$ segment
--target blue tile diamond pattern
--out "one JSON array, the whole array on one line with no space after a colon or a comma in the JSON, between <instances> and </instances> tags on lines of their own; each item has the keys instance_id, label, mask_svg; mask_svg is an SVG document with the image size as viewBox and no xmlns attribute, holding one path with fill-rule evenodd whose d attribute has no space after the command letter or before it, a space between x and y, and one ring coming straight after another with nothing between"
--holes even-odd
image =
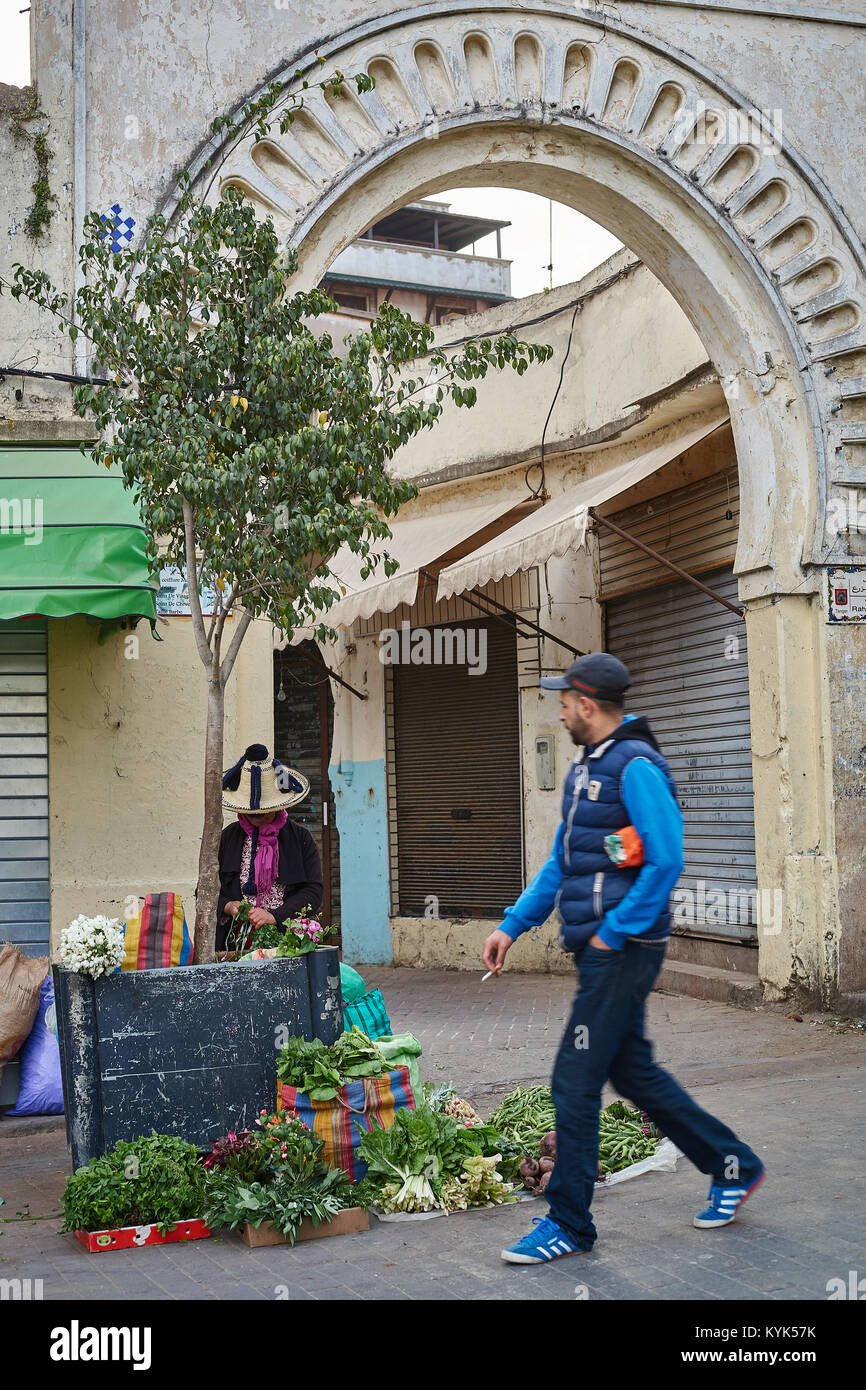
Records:
<instances>
[{"instance_id":1,"label":"blue tile diamond pattern","mask_svg":"<svg viewBox=\"0 0 866 1390\"><path fill-rule=\"evenodd\" d=\"M99 219L103 224L104 229L101 234L104 239L107 235L111 237L111 252L117 253L126 248L131 241L136 223L131 216L123 217L120 205L116 202L107 214L102 214Z\"/></svg>"}]
</instances>

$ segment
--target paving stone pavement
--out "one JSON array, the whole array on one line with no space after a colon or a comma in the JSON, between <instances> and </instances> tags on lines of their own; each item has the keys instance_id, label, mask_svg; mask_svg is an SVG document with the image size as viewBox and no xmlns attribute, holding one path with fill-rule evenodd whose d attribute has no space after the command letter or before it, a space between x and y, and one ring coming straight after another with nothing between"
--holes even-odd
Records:
<instances>
[{"instance_id":1,"label":"paving stone pavement","mask_svg":"<svg viewBox=\"0 0 866 1390\"><path fill-rule=\"evenodd\" d=\"M866 1276L866 1181L862 1159L866 1117L863 1033L832 1034L812 1015L799 1024L772 1010L745 1012L720 1004L657 993L648 1008L658 1056L705 1105L734 1127L766 1161L769 1178L735 1224L719 1232L700 1232L690 1224L706 1193L706 1180L683 1159L673 1174L648 1175L599 1194L594 1211L600 1238L593 1252L541 1268L504 1266L498 1251L528 1228L529 1218L547 1210L541 1201L408 1223L372 1223L370 1233L252 1251L230 1233L188 1244L88 1255L71 1236L59 1236L59 1199L69 1165L63 1132L15 1133L10 1121L0 1121L0 1276L41 1279L44 1299L257 1300L598 1300L813 1301L826 1299L828 1279ZM481 986L480 974L366 967L365 979L383 990L395 1032L413 1031L423 1043L422 1074L426 1080L451 1079L488 1114L502 1092L516 1084L547 1079L572 986L565 977L510 974ZM9 1220L25 1208L37 1221Z\"/></svg>"}]
</instances>

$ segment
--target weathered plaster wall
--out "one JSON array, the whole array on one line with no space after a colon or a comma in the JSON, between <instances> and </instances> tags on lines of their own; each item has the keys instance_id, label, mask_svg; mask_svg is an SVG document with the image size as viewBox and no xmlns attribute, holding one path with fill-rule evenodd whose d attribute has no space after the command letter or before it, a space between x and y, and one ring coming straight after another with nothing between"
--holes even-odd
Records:
<instances>
[{"instance_id":1,"label":"weathered plaster wall","mask_svg":"<svg viewBox=\"0 0 866 1390\"><path fill-rule=\"evenodd\" d=\"M146 622L137 627L138 656L126 657L128 634L120 634L99 645L95 628L79 617L49 622L49 784L52 950L57 950L60 930L80 913L123 917L126 896L172 890L182 893L188 922L192 922L202 820L206 685L187 618L160 620L161 643L153 640ZM257 621L249 629L228 688L225 749L227 767L250 742L262 741L273 747L272 627Z\"/></svg>"},{"instance_id":2,"label":"weathered plaster wall","mask_svg":"<svg viewBox=\"0 0 866 1390\"><path fill-rule=\"evenodd\" d=\"M774 123L816 165L862 233L866 232L866 191L861 180L851 177L851 171L862 166L866 141L862 112L866 98L866 21L861 0L802 5L802 9L848 14L854 23L851 27L762 15L759 0L753 6L755 13L725 13L725 7L698 6L688 9L636 0L619 0L615 9L624 20L699 58L706 66L749 95L757 108L774 116Z\"/></svg>"},{"instance_id":3,"label":"weathered plaster wall","mask_svg":"<svg viewBox=\"0 0 866 1390\"><path fill-rule=\"evenodd\" d=\"M625 248L579 281L471 316L436 333L436 344L447 345L478 334L493 335L511 331L527 342L551 345L553 359L518 376L511 369L491 373L479 387L477 404L472 410L448 409L435 431L423 434L397 453L394 466L407 477L427 479L469 475L537 457L541 435L565 363L562 384L544 437L549 453L589 446L638 423L648 412L638 404L709 364L706 349L674 298L634 255Z\"/></svg>"},{"instance_id":4,"label":"weathered plaster wall","mask_svg":"<svg viewBox=\"0 0 866 1390\"><path fill-rule=\"evenodd\" d=\"M261 6L218 7L210 0L191 0L187 5L142 7L133 0L121 0L113 6L88 7L88 85L91 96L90 177L91 203L111 205L117 196L133 197L144 215L166 189L172 172L203 141L209 121L235 105L281 63L375 17L398 12L392 0L338 0L310 5L292 0ZM860 0L832 4L833 12L849 11L860 28L762 16L712 6L688 8L635 0L619 0L611 15L704 63L766 111L780 111L783 130L808 156L862 227L866 224L866 193L849 173L863 164L866 130L857 116L863 105L866 41ZM34 5L34 24L64 33L70 26L71 0ZM436 9L425 0L409 1L399 11L421 17ZM385 35L380 46L383 56L393 52L393 41ZM591 4L573 11L597 16L599 7Z\"/></svg>"}]
</instances>

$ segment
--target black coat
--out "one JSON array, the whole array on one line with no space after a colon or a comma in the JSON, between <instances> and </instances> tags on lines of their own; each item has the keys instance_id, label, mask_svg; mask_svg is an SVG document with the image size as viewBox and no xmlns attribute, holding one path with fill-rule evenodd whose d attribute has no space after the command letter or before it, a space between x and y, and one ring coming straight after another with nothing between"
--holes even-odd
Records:
<instances>
[{"instance_id":1,"label":"black coat","mask_svg":"<svg viewBox=\"0 0 866 1390\"><path fill-rule=\"evenodd\" d=\"M288 818L278 835L278 860L277 881L285 885L282 906L271 911L278 923L290 919L301 909L308 907L315 912L320 908L323 900L323 879L320 855L312 834L302 825ZM223 830L219 850L219 872L221 889L219 897L216 946L218 950L225 949L226 932L231 919L225 917L225 907L228 902L242 900L243 894L240 876L241 858L246 835L239 822L235 821Z\"/></svg>"}]
</instances>

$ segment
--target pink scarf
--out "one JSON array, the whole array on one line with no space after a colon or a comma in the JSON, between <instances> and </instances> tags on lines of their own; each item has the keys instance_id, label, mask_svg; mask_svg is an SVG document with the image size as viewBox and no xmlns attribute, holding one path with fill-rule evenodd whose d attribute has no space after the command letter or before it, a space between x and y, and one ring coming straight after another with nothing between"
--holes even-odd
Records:
<instances>
[{"instance_id":1,"label":"pink scarf","mask_svg":"<svg viewBox=\"0 0 866 1390\"><path fill-rule=\"evenodd\" d=\"M258 841L254 869L257 896L270 890L277 878L279 853L278 838L279 833L287 821L287 811L281 810L276 812L273 820L256 826L242 813L238 818L241 827L248 836L252 836L254 831L258 829Z\"/></svg>"}]
</instances>

